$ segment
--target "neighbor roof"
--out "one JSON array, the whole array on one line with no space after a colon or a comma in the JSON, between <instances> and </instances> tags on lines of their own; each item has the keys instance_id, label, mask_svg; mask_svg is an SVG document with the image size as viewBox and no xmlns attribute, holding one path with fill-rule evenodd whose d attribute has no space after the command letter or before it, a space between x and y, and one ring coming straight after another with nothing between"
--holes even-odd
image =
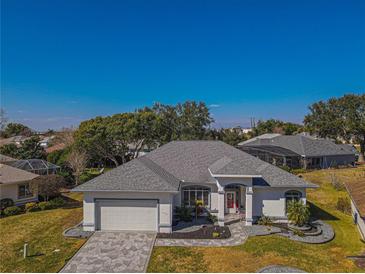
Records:
<instances>
[{"instance_id":1,"label":"neighbor roof","mask_svg":"<svg viewBox=\"0 0 365 274\"><path fill-rule=\"evenodd\" d=\"M28 171L47 170L52 170L59 169L60 167L56 165L41 159L28 159L24 160L17 160L14 162L9 163L9 165L13 166L13 167Z\"/></svg>"},{"instance_id":2,"label":"neighbor roof","mask_svg":"<svg viewBox=\"0 0 365 274\"><path fill-rule=\"evenodd\" d=\"M17 168L15 168L4 164L0 164L0 184L7 184L20 182L24 182L32 180L40 176Z\"/></svg>"},{"instance_id":3,"label":"neighbor roof","mask_svg":"<svg viewBox=\"0 0 365 274\"><path fill-rule=\"evenodd\" d=\"M299 135L286 135L274 134L270 135L264 134L246 141L238 144L238 146L256 146L254 147L263 146L272 146L281 147L290 150L295 153L305 156L344 155L352 155L355 153L344 147L345 146L340 146L329 140L321 139L317 139L309 136Z\"/></svg>"},{"instance_id":4,"label":"neighbor roof","mask_svg":"<svg viewBox=\"0 0 365 274\"><path fill-rule=\"evenodd\" d=\"M362 218L365 218L365 180L360 180L362 181L357 181L349 183L346 184L346 187L352 200L354 203L359 213Z\"/></svg>"},{"instance_id":5,"label":"neighbor roof","mask_svg":"<svg viewBox=\"0 0 365 274\"><path fill-rule=\"evenodd\" d=\"M1 154L0 155L0 163L4 163L9 162L16 161L18 160L11 157Z\"/></svg>"},{"instance_id":6,"label":"neighbor roof","mask_svg":"<svg viewBox=\"0 0 365 274\"><path fill-rule=\"evenodd\" d=\"M173 141L156 149L144 156L133 160L91 180L77 187L75 191L117 190L124 191L178 191L180 182L201 183L216 183L210 172L222 175L251 175L254 177L263 176L260 185L264 182L264 185L274 187L316 187L316 185L308 183L296 176L263 161L229 145L219 141Z\"/></svg>"}]
</instances>

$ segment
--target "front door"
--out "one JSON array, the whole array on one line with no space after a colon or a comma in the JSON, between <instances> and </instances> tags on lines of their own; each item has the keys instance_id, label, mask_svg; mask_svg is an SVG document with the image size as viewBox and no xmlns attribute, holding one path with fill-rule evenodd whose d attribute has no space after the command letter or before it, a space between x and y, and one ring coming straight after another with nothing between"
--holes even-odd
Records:
<instances>
[{"instance_id":1,"label":"front door","mask_svg":"<svg viewBox=\"0 0 365 274\"><path fill-rule=\"evenodd\" d=\"M235 213L236 211L236 203L235 205L236 197L236 193L232 191L227 191L226 194L226 212L229 213Z\"/></svg>"}]
</instances>

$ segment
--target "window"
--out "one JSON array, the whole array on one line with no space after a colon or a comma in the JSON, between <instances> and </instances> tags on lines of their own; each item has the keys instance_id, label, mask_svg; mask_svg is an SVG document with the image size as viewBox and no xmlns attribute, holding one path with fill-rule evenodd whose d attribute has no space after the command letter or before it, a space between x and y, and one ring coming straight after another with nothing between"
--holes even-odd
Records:
<instances>
[{"instance_id":1,"label":"window","mask_svg":"<svg viewBox=\"0 0 365 274\"><path fill-rule=\"evenodd\" d=\"M196 186L187 186L189 187L184 187L182 190L182 197L183 199L182 204L185 206L195 206L196 202L196 200L202 200L205 207L209 207L210 205L210 198L209 200L210 189L206 187Z\"/></svg>"},{"instance_id":2,"label":"window","mask_svg":"<svg viewBox=\"0 0 365 274\"><path fill-rule=\"evenodd\" d=\"M18 185L18 199L22 199L30 197L34 196L33 195L31 192L30 188L29 183L25 183L27 184L22 184Z\"/></svg>"}]
</instances>

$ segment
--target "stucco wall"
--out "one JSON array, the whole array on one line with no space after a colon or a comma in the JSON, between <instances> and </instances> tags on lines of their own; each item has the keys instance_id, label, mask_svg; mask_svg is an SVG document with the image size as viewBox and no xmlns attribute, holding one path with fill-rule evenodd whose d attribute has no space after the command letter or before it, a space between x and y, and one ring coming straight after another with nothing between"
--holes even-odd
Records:
<instances>
[{"instance_id":1,"label":"stucco wall","mask_svg":"<svg viewBox=\"0 0 365 274\"><path fill-rule=\"evenodd\" d=\"M344 165L344 166L353 164L355 161L355 155L345 155L343 156L329 156L323 157L322 168L326 168L340 166Z\"/></svg>"},{"instance_id":2,"label":"stucco wall","mask_svg":"<svg viewBox=\"0 0 365 274\"><path fill-rule=\"evenodd\" d=\"M0 199L9 198L13 200L16 205L18 205L25 204L25 203L38 200L38 196L37 191L35 188L33 191L33 196L28 198L22 199L18 199L18 185L21 184L25 184L23 183L18 183L20 184L14 183L16 184L12 184L0 185Z\"/></svg>"},{"instance_id":3,"label":"stucco wall","mask_svg":"<svg viewBox=\"0 0 365 274\"><path fill-rule=\"evenodd\" d=\"M354 204L352 200L351 203L352 213L354 220L357 213L357 226L359 230L361 236L365 241L365 220L361 218L359 213Z\"/></svg>"},{"instance_id":4,"label":"stucco wall","mask_svg":"<svg viewBox=\"0 0 365 274\"><path fill-rule=\"evenodd\" d=\"M94 231L96 223L95 216L95 199L111 198L116 199L159 199L159 232L171 232L172 221L173 199L173 195L169 193L152 193L114 192L85 192L83 205L84 215L83 225L85 230L90 231Z\"/></svg>"},{"instance_id":5,"label":"stucco wall","mask_svg":"<svg viewBox=\"0 0 365 274\"><path fill-rule=\"evenodd\" d=\"M289 190L294 190L302 192L302 199L305 204L306 202L306 192L304 188L272 188L268 187L262 188L254 188L253 193L253 215L256 219L263 215L271 217L274 217L282 219L286 219L286 208L285 193Z\"/></svg>"}]
</instances>

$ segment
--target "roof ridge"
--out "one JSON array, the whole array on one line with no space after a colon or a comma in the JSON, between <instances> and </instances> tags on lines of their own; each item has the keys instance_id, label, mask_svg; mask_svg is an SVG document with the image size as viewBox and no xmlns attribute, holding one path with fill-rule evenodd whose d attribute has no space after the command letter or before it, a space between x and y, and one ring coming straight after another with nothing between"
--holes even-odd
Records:
<instances>
[{"instance_id":1,"label":"roof ridge","mask_svg":"<svg viewBox=\"0 0 365 274\"><path fill-rule=\"evenodd\" d=\"M136 159L136 160L140 162L146 167L156 174L157 175L162 179L168 183L172 185L177 183L180 184L181 180L180 180L173 175L169 172L153 161L147 157L145 156L143 156Z\"/></svg>"},{"instance_id":2,"label":"roof ridge","mask_svg":"<svg viewBox=\"0 0 365 274\"><path fill-rule=\"evenodd\" d=\"M303 142L303 137L307 137L306 136L300 135L300 139L299 137L301 147L302 149L303 155L307 155L306 154L305 148Z\"/></svg>"}]
</instances>

